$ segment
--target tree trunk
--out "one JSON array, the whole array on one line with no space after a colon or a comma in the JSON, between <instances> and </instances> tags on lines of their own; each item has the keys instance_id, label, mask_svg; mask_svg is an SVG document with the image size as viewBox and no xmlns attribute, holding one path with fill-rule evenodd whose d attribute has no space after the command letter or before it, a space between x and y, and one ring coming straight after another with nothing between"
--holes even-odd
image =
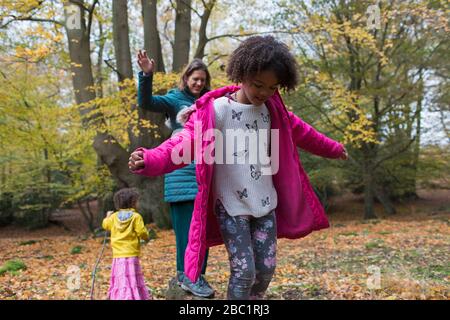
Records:
<instances>
[{"instance_id":1,"label":"tree trunk","mask_svg":"<svg viewBox=\"0 0 450 320\"><path fill-rule=\"evenodd\" d=\"M141 0L142 6L142 15L144 27L144 47L147 52L149 56L153 58L155 62L155 72L165 72L165 68L163 59L161 42L157 26L157 0Z\"/></svg>"},{"instance_id":2,"label":"tree trunk","mask_svg":"<svg viewBox=\"0 0 450 320\"><path fill-rule=\"evenodd\" d=\"M420 153L421 131L421 120L423 100L423 83L420 90L422 90L417 100L416 121L416 132L415 143L413 149L413 167L414 171L413 180L413 187L414 189L413 198L418 200L419 196L417 194L417 175L419 160ZM420 78L422 82L422 71L420 71Z\"/></svg>"},{"instance_id":3,"label":"tree trunk","mask_svg":"<svg viewBox=\"0 0 450 320\"><path fill-rule=\"evenodd\" d=\"M191 25L191 0L177 0L176 3L175 39L173 50L173 65L172 69L176 72L180 72L184 66L188 64L189 60L190 45Z\"/></svg>"},{"instance_id":4,"label":"tree trunk","mask_svg":"<svg viewBox=\"0 0 450 320\"><path fill-rule=\"evenodd\" d=\"M51 171L50 167L48 163L49 158L48 155L48 149L46 148L44 148L44 158L46 163L45 165L44 174L46 177L47 188L50 188L51 178Z\"/></svg>"},{"instance_id":5,"label":"tree trunk","mask_svg":"<svg viewBox=\"0 0 450 320\"><path fill-rule=\"evenodd\" d=\"M95 92L92 90L87 89L94 86L94 82L92 72L92 66L90 52L90 35L86 27L86 21L83 8L82 7L85 1L81 1L79 6L81 13L81 20L80 29L72 29L66 28L68 38L69 52L71 63L72 80L77 104L85 103L95 99ZM87 113L88 111L83 112Z\"/></svg>"},{"instance_id":6,"label":"tree trunk","mask_svg":"<svg viewBox=\"0 0 450 320\"><path fill-rule=\"evenodd\" d=\"M373 173L370 166L368 166L366 161L365 172L363 173L364 189L364 219L375 219L378 217L375 215L374 208L374 180L372 175Z\"/></svg>"},{"instance_id":7,"label":"tree trunk","mask_svg":"<svg viewBox=\"0 0 450 320\"><path fill-rule=\"evenodd\" d=\"M157 0L141 0L142 6L142 14L144 25L144 43L145 49L148 53L155 61L155 67L157 72L165 72L160 39L157 27ZM156 147L158 145L167 138L168 138L171 132L157 132L163 135L159 138L155 138L153 131L149 131L148 129L140 127L140 131L141 133L138 140L138 145L148 148ZM139 118L151 121L151 123L157 125L157 127L161 129L165 128L165 114L151 112L141 108L138 108Z\"/></svg>"},{"instance_id":8,"label":"tree trunk","mask_svg":"<svg viewBox=\"0 0 450 320\"><path fill-rule=\"evenodd\" d=\"M79 209L91 233L94 234L95 232L94 222L94 218L92 213L90 210L90 209L87 204L89 200L86 200L86 210L83 206L83 202L80 200L78 200L77 203Z\"/></svg>"},{"instance_id":9,"label":"tree trunk","mask_svg":"<svg viewBox=\"0 0 450 320\"><path fill-rule=\"evenodd\" d=\"M121 82L127 79L133 79L129 38L129 30L127 8L127 0L113 0L113 4L112 8L113 12L113 35L114 49L116 64L116 69L118 76L118 80ZM138 139L134 134L132 125L130 124L127 129L128 134L130 141L130 149L133 150L139 146ZM137 106L133 103L130 107L132 111L136 110ZM119 83L119 89L122 90L123 88ZM124 100L124 104L126 107L126 103Z\"/></svg>"},{"instance_id":10,"label":"tree trunk","mask_svg":"<svg viewBox=\"0 0 450 320\"><path fill-rule=\"evenodd\" d=\"M131 67L131 59L129 42L127 12L127 0L114 0L113 5L113 22L114 26L113 33L116 61L122 61L117 65L119 74L122 76L122 80L133 78ZM163 188L163 177L149 178L144 178L140 177L136 181L130 182L125 182L124 185L131 185L139 188L141 193L140 208L146 211L150 210L153 214L145 219L147 221L153 220L161 227L168 227L170 224L165 224L168 213L167 205L163 201L163 195L161 191ZM138 147L144 147L148 148L157 146L162 140L154 140L152 132L146 131L146 129L139 125L139 137L134 136L131 126L128 131L130 140L130 152ZM154 123L153 116L159 125L163 125L164 119L164 115L160 114L150 114L139 108L138 113L140 119L146 119ZM126 163L128 162L129 152L126 152ZM156 22L156 3L154 4L155 14L155 24ZM134 104L130 107L134 110L138 107ZM128 171L127 164L124 168Z\"/></svg>"},{"instance_id":11,"label":"tree trunk","mask_svg":"<svg viewBox=\"0 0 450 320\"><path fill-rule=\"evenodd\" d=\"M371 182L371 177L368 176L370 175L368 175L364 177L365 182L364 197L364 219L375 219L377 218L374 212L374 198L373 186Z\"/></svg>"},{"instance_id":12,"label":"tree trunk","mask_svg":"<svg viewBox=\"0 0 450 320\"><path fill-rule=\"evenodd\" d=\"M128 21L127 4L127 0L113 0L113 4L112 8L113 12L113 38L118 76L120 81L133 78L130 49L129 40L129 30Z\"/></svg>"},{"instance_id":13,"label":"tree trunk","mask_svg":"<svg viewBox=\"0 0 450 320\"><path fill-rule=\"evenodd\" d=\"M96 92L97 97L102 98L103 96L103 76L102 69L104 50L105 45L105 41L103 33L103 26L101 22L99 22L99 38L100 38L98 46L99 47L98 52L98 58L96 68L96 80L95 78L96 87L97 91Z\"/></svg>"},{"instance_id":14,"label":"tree trunk","mask_svg":"<svg viewBox=\"0 0 450 320\"><path fill-rule=\"evenodd\" d=\"M375 194L378 200L383 206L387 214L392 215L396 214L396 210L394 206L382 186L379 186L375 188Z\"/></svg>"},{"instance_id":15,"label":"tree trunk","mask_svg":"<svg viewBox=\"0 0 450 320\"><path fill-rule=\"evenodd\" d=\"M93 146L101 161L107 165L119 188L128 187L135 187L139 189L141 193L140 213L143 215L145 221L149 222L153 221L157 222L159 227L169 227L169 224L164 224L168 217L168 210L167 205L163 202L162 189L162 182L158 183L151 183L154 181L162 181L162 178L157 178L151 179L144 177L131 174L128 169L128 164L129 152L121 147L113 137L106 133L99 133L94 137ZM96 95L94 91L90 89L94 84L90 54L90 35L86 26L85 11L83 6L85 2L81 1L76 3L80 8L81 14L81 20L80 29L72 29L66 28L69 46L69 53L71 61L72 81L75 94L75 99L77 104L85 103L95 99ZM118 62L118 67L122 75L132 76L131 67L131 62ZM82 115L88 114L91 110L86 109L81 112ZM117 48L121 53L123 49ZM131 70L127 74L127 70Z\"/></svg>"},{"instance_id":16,"label":"tree trunk","mask_svg":"<svg viewBox=\"0 0 450 320\"><path fill-rule=\"evenodd\" d=\"M207 25L212 11L214 6L216 2L217 1L213 0L205 4L203 15L201 17L201 22L199 32L199 37L198 44L194 58L198 58L202 60L205 55L205 48L208 41L209 41L206 34Z\"/></svg>"}]
</instances>

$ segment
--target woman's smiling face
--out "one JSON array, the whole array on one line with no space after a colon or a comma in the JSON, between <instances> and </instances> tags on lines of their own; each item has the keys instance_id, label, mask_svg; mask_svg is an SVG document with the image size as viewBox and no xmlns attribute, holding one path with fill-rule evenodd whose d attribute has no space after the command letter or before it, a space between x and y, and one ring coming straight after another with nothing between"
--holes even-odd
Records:
<instances>
[{"instance_id":1,"label":"woman's smiling face","mask_svg":"<svg viewBox=\"0 0 450 320\"><path fill-rule=\"evenodd\" d=\"M195 70L187 79L186 84L193 95L197 97L200 96L201 91L205 88L206 80L207 76L205 71L201 70Z\"/></svg>"}]
</instances>

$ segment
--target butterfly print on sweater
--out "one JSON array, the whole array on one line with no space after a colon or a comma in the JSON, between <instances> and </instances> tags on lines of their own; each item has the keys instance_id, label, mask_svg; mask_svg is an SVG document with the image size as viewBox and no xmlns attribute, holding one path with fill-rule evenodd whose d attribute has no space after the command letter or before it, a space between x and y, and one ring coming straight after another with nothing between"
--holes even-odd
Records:
<instances>
[{"instance_id":1,"label":"butterfly print on sweater","mask_svg":"<svg viewBox=\"0 0 450 320\"><path fill-rule=\"evenodd\" d=\"M237 191L238 194L240 199L247 198L248 198L248 195L247 188L244 188L242 192L238 190Z\"/></svg>"},{"instance_id":2,"label":"butterfly print on sweater","mask_svg":"<svg viewBox=\"0 0 450 320\"><path fill-rule=\"evenodd\" d=\"M267 195L266 199L261 199L262 205L263 207L268 206L270 205L270 201L268 196Z\"/></svg>"},{"instance_id":3,"label":"butterfly print on sweater","mask_svg":"<svg viewBox=\"0 0 450 320\"><path fill-rule=\"evenodd\" d=\"M236 118L239 122L242 115L243 111L237 112L233 109L232 110L232 120L233 120Z\"/></svg>"},{"instance_id":4,"label":"butterfly print on sweater","mask_svg":"<svg viewBox=\"0 0 450 320\"><path fill-rule=\"evenodd\" d=\"M252 165L250 166L251 172L251 177L256 180L258 180L261 176L261 171L257 170L256 169L254 165Z\"/></svg>"},{"instance_id":5,"label":"butterfly print on sweater","mask_svg":"<svg viewBox=\"0 0 450 320\"><path fill-rule=\"evenodd\" d=\"M254 120L253 124L248 124L247 122L246 126L249 130L253 130L257 131L258 129L257 120Z\"/></svg>"}]
</instances>

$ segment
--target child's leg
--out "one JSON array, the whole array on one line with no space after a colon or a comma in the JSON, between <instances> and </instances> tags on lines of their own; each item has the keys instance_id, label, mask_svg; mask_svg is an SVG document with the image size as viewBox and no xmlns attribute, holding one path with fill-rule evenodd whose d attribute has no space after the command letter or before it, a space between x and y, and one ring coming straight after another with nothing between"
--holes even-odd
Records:
<instances>
[{"instance_id":1,"label":"child's leg","mask_svg":"<svg viewBox=\"0 0 450 320\"><path fill-rule=\"evenodd\" d=\"M228 214L219 199L216 203L215 210L218 220L222 236L229 256L230 266L230 277L228 287L227 298L231 300L242 299L249 299L251 289L254 283L255 275L254 255L251 240L249 218L243 216L233 217Z\"/></svg>"},{"instance_id":2,"label":"child's leg","mask_svg":"<svg viewBox=\"0 0 450 320\"><path fill-rule=\"evenodd\" d=\"M252 220L251 225L251 231L253 247L255 258L256 279L251 291L251 299L262 299L272 279L276 265L276 248L277 244L275 211L271 211L268 215Z\"/></svg>"}]
</instances>

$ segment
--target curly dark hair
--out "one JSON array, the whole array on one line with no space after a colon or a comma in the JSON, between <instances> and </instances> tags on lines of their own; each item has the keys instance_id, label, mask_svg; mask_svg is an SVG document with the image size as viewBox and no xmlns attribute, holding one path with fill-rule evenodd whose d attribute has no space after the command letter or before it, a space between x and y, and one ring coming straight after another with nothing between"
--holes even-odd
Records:
<instances>
[{"instance_id":1,"label":"curly dark hair","mask_svg":"<svg viewBox=\"0 0 450 320\"><path fill-rule=\"evenodd\" d=\"M139 194L138 190L135 188L123 188L115 193L113 199L116 210L123 209L127 209L132 208L136 209L135 207L140 195Z\"/></svg>"},{"instance_id":2,"label":"curly dark hair","mask_svg":"<svg viewBox=\"0 0 450 320\"><path fill-rule=\"evenodd\" d=\"M250 78L263 71L272 70L275 74L279 81L280 87L288 91L294 89L298 82L298 76L297 69L298 65L294 57L290 52L286 44L276 40L273 36L252 36L241 43L233 52L230 57L226 70L228 78L235 83L240 83Z\"/></svg>"}]
</instances>

